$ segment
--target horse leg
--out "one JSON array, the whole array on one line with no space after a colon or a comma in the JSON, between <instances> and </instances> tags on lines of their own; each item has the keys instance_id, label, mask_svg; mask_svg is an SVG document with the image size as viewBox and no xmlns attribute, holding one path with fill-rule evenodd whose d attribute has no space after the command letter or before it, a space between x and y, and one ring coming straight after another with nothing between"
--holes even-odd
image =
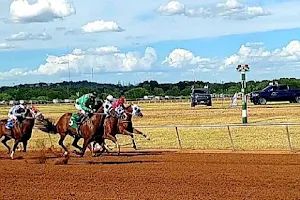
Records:
<instances>
[{"instance_id":1,"label":"horse leg","mask_svg":"<svg viewBox=\"0 0 300 200\"><path fill-rule=\"evenodd\" d=\"M11 148L10 147L6 142L10 140L12 138L10 138L6 136L5 137L2 141L2 142L4 145L8 150L8 155L11 151Z\"/></svg>"},{"instance_id":2,"label":"horse leg","mask_svg":"<svg viewBox=\"0 0 300 200\"><path fill-rule=\"evenodd\" d=\"M118 150L118 156L120 153L120 147L117 141L116 137L109 134L104 136L106 137L103 139L103 145L105 149L109 149L107 145L105 144L104 139L108 139L112 141L116 146L116 147Z\"/></svg>"},{"instance_id":3,"label":"horse leg","mask_svg":"<svg viewBox=\"0 0 300 200\"><path fill-rule=\"evenodd\" d=\"M75 138L72 144L72 146L73 146L78 149L82 152L82 146L81 148L78 144L79 139L80 141L80 136L79 138L76 134L75 137Z\"/></svg>"},{"instance_id":4,"label":"horse leg","mask_svg":"<svg viewBox=\"0 0 300 200\"><path fill-rule=\"evenodd\" d=\"M142 135L144 137L148 140L150 140L150 139L147 135L140 131L135 128L133 128L133 133Z\"/></svg>"},{"instance_id":5,"label":"horse leg","mask_svg":"<svg viewBox=\"0 0 300 200\"><path fill-rule=\"evenodd\" d=\"M136 142L135 141L134 134L126 130L123 130L123 134L126 135L127 135L131 136L133 145L133 147L136 151L137 149Z\"/></svg>"},{"instance_id":6,"label":"horse leg","mask_svg":"<svg viewBox=\"0 0 300 200\"><path fill-rule=\"evenodd\" d=\"M22 141L23 145L23 152L26 152L27 151L27 147L28 141L29 140L25 139Z\"/></svg>"},{"instance_id":7,"label":"horse leg","mask_svg":"<svg viewBox=\"0 0 300 200\"><path fill-rule=\"evenodd\" d=\"M10 155L11 159L14 159L14 154L20 141L19 140L15 140L15 142L13 148L13 149Z\"/></svg>"},{"instance_id":8,"label":"horse leg","mask_svg":"<svg viewBox=\"0 0 300 200\"><path fill-rule=\"evenodd\" d=\"M82 151L80 157L83 157L85 153L87 147L90 142L91 138L88 138L84 139L84 141Z\"/></svg>"},{"instance_id":9,"label":"horse leg","mask_svg":"<svg viewBox=\"0 0 300 200\"><path fill-rule=\"evenodd\" d=\"M59 142L58 142L60 146L64 149L65 153L64 151L64 155L68 155L68 149L64 146L63 142L66 136L66 134L61 134L60 137L61 135Z\"/></svg>"}]
</instances>

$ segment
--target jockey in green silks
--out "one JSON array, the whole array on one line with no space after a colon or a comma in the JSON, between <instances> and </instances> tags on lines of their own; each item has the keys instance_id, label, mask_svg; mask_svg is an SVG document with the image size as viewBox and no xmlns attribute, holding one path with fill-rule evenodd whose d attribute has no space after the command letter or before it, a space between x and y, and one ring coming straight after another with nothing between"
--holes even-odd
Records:
<instances>
[{"instance_id":1,"label":"jockey in green silks","mask_svg":"<svg viewBox=\"0 0 300 200\"><path fill-rule=\"evenodd\" d=\"M80 98L76 99L75 108L79 111L80 115L78 120L77 123L79 124L78 128L79 130L79 126L84 122L84 120L88 118L89 114L93 113L94 112L93 109L95 106L95 99L97 94L95 93L97 92L93 92L93 93L86 94L81 96Z\"/></svg>"}]
</instances>

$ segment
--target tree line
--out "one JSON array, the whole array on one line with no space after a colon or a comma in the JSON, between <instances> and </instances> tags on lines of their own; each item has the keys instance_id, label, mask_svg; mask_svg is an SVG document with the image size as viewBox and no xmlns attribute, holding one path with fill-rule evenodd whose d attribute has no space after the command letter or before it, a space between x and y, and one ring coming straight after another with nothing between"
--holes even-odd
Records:
<instances>
[{"instance_id":1,"label":"tree line","mask_svg":"<svg viewBox=\"0 0 300 200\"><path fill-rule=\"evenodd\" d=\"M107 84L84 81L74 82L48 83L26 84L8 87L0 87L0 101L19 100L44 100L51 101L54 99L76 99L80 95L94 91L98 92L99 98L104 99L109 93L118 98L122 94L128 99L133 99L142 98L147 95L164 96L179 96L186 97L190 96L192 86L193 87L198 88L202 88L207 84L212 94L225 94L232 95L241 90L241 82L213 83L198 81L183 81L176 83L160 83L153 81L147 81L134 85L130 84L126 85L116 84ZM276 80L247 81L247 93L265 88L270 82L275 81L281 84L287 84L294 88L300 88L300 79L292 78L283 78Z\"/></svg>"}]
</instances>

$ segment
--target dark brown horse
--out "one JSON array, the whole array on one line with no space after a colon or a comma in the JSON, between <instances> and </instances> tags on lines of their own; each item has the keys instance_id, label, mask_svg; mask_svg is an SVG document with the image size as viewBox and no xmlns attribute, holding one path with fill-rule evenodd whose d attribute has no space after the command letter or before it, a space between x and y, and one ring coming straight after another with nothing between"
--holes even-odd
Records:
<instances>
[{"instance_id":1,"label":"dark brown horse","mask_svg":"<svg viewBox=\"0 0 300 200\"><path fill-rule=\"evenodd\" d=\"M71 144L82 152L80 152L81 157L84 156L87 147L88 147L89 143L95 140L101 140L98 138L102 138L103 134L103 126L105 115L103 112L103 106L101 105L99 109L94 113L84 122L82 124L80 127L81 137L77 135L77 130L71 126L70 125L70 120L72 116L72 113L66 113L60 117L58 121L55 126L52 122L51 123L48 119L46 122L46 127L40 130L50 133L58 133L60 136L59 145L63 148L65 152L64 154L67 155L68 153L68 149L64 146L63 142L66 136L69 135L75 138L74 139L73 143ZM84 140L83 147L81 147L77 144L78 142L82 137Z\"/></svg>"},{"instance_id":2,"label":"dark brown horse","mask_svg":"<svg viewBox=\"0 0 300 200\"><path fill-rule=\"evenodd\" d=\"M127 135L131 137L132 138L133 148L137 149L136 143L134 138L134 134L139 134L143 136L147 139L150 140L150 138L145 134L133 127L132 118L132 116L143 117L143 115L140 108L136 105L128 105L130 106L124 108L124 112L121 115L116 113L116 112L113 108L110 112L111 116L106 118L104 122L104 131L103 140L101 146L103 151L99 154L101 155L105 150L109 150L104 141L106 139L110 140L115 144L118 149L118 153L120 152L120 148L116 137L117 134Z\"/></svg>"},{"instance_id":3,"label":"dark brown horse","mask_svg":"<svg viewBox=\"0 0 300 200\"><path fill-rule=\"evenodd\" d=\"M23 119L18 120L14 123L14 127L10 130L6 129L6 124L8 120L1 120L0 123L0 139L3 135L5 137L2 141L2 142L7 148L9 153L11 153L10 157L13 159L14 158L14 154L16 150L19 143L22 142L23 144L23 151L26 152L29 139L31 138L32 132L33 127L36 119L40 120L44 118L42 114L38 109L34 108L28 108L26 109L25 110L25 118ZM10 139L14 138L15 141L14 144L12 152L11 149L6 142L10 140Z\"/></svg>"}]
</instances>

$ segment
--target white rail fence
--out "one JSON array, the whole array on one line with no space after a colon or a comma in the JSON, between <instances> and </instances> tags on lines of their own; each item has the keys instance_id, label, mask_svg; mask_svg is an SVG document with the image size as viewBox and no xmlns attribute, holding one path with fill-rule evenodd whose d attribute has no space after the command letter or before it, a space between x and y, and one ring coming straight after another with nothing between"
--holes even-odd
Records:
<instances>
[{"instance_id":1,"label":"white rail fence","mask_svg":"<svg viewBox=\"0 0 300 200\"><path fill-rule=\"evenodd\" d=\"M160 126L162 125L144 126L135 126L135 128L146 129L155 129L170 128L174 128L176 135L178 143L178 148L183 150L182 146L181 137L180 138L179 128L227 128L228 134L232 148L232 151L237 151L237 149L235 146L235 144L232 133L231 128L238 127L284 127L286 132L286 141L291 152L297 152L297 151L293 146L289 129L289 127L295 126L299 126L300 128L300 123L251 123L247 124L214 124L194 125L168 125Z\"/></svg>"}]
</instances>

